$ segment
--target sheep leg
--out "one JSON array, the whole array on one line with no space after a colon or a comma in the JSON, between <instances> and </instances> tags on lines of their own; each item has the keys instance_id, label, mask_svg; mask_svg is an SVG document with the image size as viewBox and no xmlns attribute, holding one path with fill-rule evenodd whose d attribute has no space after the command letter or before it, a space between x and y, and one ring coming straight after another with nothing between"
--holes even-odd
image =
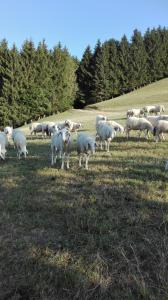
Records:
<instances>
[{"instance_id":1,"label":"sheep leg","mask_svg":"<svg viewBox=\"0 0 168 300\"><path fill-rule=\"evenodd\" d=\"M51 152L51 165L55 164L54 163L54 149L52 147Z\"/></svg>"},{"instance_id":2,"label":"sheep leg","mask_svg":"<svg viewBox=\"0 0 168 300\"><path fill-rule=\"evenodd\" d=\"M161 136L162 140L165 140L165 138L163 134L163 133L162 131Z\"/></svg>"},{"instance_id":3,"label":"sheep leg","mask_svg":"<svg viewBox=\"0 0 168 300\"><path fill-rule=\"evenodd\" d=\"M70 155L68 153L67 155L67 169L69 169L69 159Z\"/></svg>"},{"instance_id":4,"label":"sheep leg","mask_svg":"<svg viewBox=\"0 0 168 300\"><path fill-rule=\"evenodd\" d=\"M81 167L82 155L80 153L79 158L79 167Z\"/></svg>"},{"instance_id":5,"label":"sheep leg","mask_svg":"<svg viewBox=\"0 0 168 300\"><path fill-rule=\"evenodd\" d=\"M86 170L88 170L88 164L89 158L89 154L86 154L85 167Z\"/></svg>"},{"instance_id":6,"label":"sheep leg","mask_svg":"<svg viewBox=\"0 0 168 300\"><path fill-rule=\"evenodd\" d=\"M62 160L61 169L64 169L65 155L65 153L63 153L62 156Z\"/></svg>"}]
</instances>

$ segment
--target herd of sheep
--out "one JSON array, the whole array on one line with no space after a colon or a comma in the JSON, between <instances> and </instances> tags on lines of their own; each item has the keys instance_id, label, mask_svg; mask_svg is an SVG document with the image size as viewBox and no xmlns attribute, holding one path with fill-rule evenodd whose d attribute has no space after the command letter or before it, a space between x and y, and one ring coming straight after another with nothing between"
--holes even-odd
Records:
<instances>
[{"instance_id":1,"label":"herd of sheep","mask_svg":"<svg viewBox=\"0 0 168 300\"><path fill-rule=\"evenodd\" d=\"M109 152L110 143L118 133L124 134L125 133L128 139L131 130L135 130L139 132L139 138L143 130L147 139L150 131L155 136L155 140L158 141L164 138L163 133L168 132L168 115L161 115L165 110L163 105L158 105L154 106L147 106L141 109L131 109L127 111L127 119L124 127L115 121L108 120L106 116L102 115L98 115L96 118L96 135L93 137L86 133L79 133L77 136L77 152L79 156L79 164L80 168L83 160L85 164L85 169L88 169L88 163L90 155L95 153L96 146L100 145L101 150L104 143L105 151ZM64 165L66 161L66 168L69 169L69 159L72 146L72 137L71 132L77 132L81 127L81 123L76 123L69 120L59 123L52 122L44 123L31 123L29 127L31 136L40 132L44 138L47 135L51 137L51 165L56 164L57 158L61 158L61 169L64 169ZM25 134L19 129L14 129L8 126L4 128L4 132L0 132L0 155L1 159L5 160L6 149L8 145L8 140L11 136L19 160L22 154L26 158L28 153L27 148L27 142ZM150 113L155 113L155 115L150 115Z\"/></svg>"}]
</instances>

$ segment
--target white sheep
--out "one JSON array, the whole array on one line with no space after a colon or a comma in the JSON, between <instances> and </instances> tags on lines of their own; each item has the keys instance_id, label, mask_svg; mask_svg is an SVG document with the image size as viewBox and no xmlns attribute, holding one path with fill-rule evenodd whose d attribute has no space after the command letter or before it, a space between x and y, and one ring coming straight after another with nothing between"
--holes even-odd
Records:
<instances>
[{"instance_id":1,"label":"white sheep","mask_svg":"<svg viewBox=\"0 0 168 300\"><path fill-rule=\"evenodd\" d=\"M20 156L23 154L25 158L28 153L26 146L26 137L24 133L22 131L18 130L13 130L12 136L14 144L14 146L17 150L17 155L20 160Z\"/></svg>"},{"instance_id":2,"label":"white sheep","mask_svg":"<svg viewBox=\"0 0 168 300\"><path fill-rule=\"evenodd\" d=\"M72 122L72 120L69 128L69 129L71 132L75 132L77 135L77 132L81 127L82 126L81 123Z\"/></svg>"},{"instance_id":3,"label":"white sheep","mask_svg":"<svg viewBox=\"0 0 168 300\"><path fill-rule=\"evenodd\" d=\"M164 141L164 138L163 133L167 133L168 131L168 121L166 120L159 120L154 128L153 133L155 137L156 142L157 141L163 139Z\"/></svg>"},{"instance_id":4,"label":"white sheep","mask_svg":"<svg viewBox=\"0 0 168 300\"><path fill-rule=\"evenodd\" d=\"M0 156L4 161L5 159L6 152L6 148L8 145L8 140L6 134L4 132L0 132Z\"/></svg>"},{"instance_id":5,"label":"white sheep","mask_svg":"<svg viewBox=\"0 0 168 300\"><path fill-rule=\"evenodd\" d=\"M31 136L32 136L34 132L35 136L37 134L35 133L42 132L42 127L41 123L40 123L34 122L36 123L31 123L29 126L29 128Z\"/></svg>"},{"instance_id":6,"label":"white sheep","mask_svg":"<svg viewBox=\"0 0 168 300\"><path fill-rule=\"evenodd\" d=\"M147 120L144 118L131 117L127 119L125 129L125 131L128 139L130 131L133 130L138 130L139 132L139 139L142 131L146 131L145 137L147 138L148 137L148 133L149 131L153 133L153 127L151 123Z\"/></svg>"},{"instance_id":7,"label":"white sheep","mask_svg":"<svg viewBox=\"0 0 168 300\"><path fill-rule=\"evenodd\" d=\"M4 128L4 133L9 137L11 137L12 136L13 128L14 127L8 126Z\"/></svg>"},{"instance_id":8,"label":"white sheep","mask_svg":"<svg viewBox=\"0 0 168 300\"><path fill-rule=\"evenodd\" d=\"M165 109L164 105L153 105L151 106L145 106L143 109L144 113L147 115L149 113L155 113L157 116L157 113L160 113L165 111Z\"/></svg>"},{"instance_id":9,"label":"white sheep","mask_svg":"<svg viewBox=\"0 0 168 300\"><path fill-rule=\"evenodd\" d=\"M47 127L46 132L48 136L52 136L50 135L57 133L59 130L57 124L54 123L54 125L48 124Z\"/></svg>"},{"instance_id":10,"label":"white sheep","mask_svg":"<svg viewBox=\"0 0 168 300\"><path fill-rule=\"evenodd\" d=\"M53 135L51 141L51 165L57 164L56 163L56 162L58 154L61 159L61 169L65 169L64 168L65 157L67 160L67 169L69 169L69 159L71 147L71 135L69 131L65 128L64 128Z\"/></svg>"},{"instance_id":11,"label":"white sheep","mask_svg":"<svg viewBox=\"0 0 168 300\"><path fill-rule=\"evenodd\" d=\"M89 135L85 133L80 133L77 138L77 152L79 156L79 165L81 168L82 158L86 159L85 160L85 169L88 169L88 163L90 156L90 155L95 153L95 145L96 147L95 139Z\"/></svg>"},{"instance_id":12,"label":"white sheep","mask_svg":"<svg viewBox=\"0 0 168 300\"><path fill-rule=\"evenodd\" d=\"M143 109L129 109L127 112L127 117L131 117L136 116L134 117L139 117L144 114Z\"/></svg>"},{"instance_id":13,"label":"white sheep","mask_svg":"<svg viewBox=\"0 0 168 300\"><path fill-rule=\"evenodd\" d=\"M115 136L116 135L116 131L115 131L114 127L106 123L99 121L97 128L97 136L99 137L101 146L101 151L102 149L102 142L105 142L105 149L108 153L109 151L109 149L110 143Z\"/></svg>"},{"instance_id":14,"label":"white sheep","mask_svg":"<svg viewBox=\"0 0 168 300\"><path fill-rule=\"evenodd\" d=\"M111 125L114 129L116 132L124 133L124 127L117 122L113 121L107 120L106 123L107 124Z\"/></svg>"},{"instance_id":15,"label":"white sheep","mask_svg":"<svg viewBox=\"0 0 168 300\"><path fill-rule=\"evenodd\" d=\"M107 119L107 117L103 115L97 115L96 118L96 129L97 131L97 127L100 121L106 121Z\"/></svg>"}]
</instances>

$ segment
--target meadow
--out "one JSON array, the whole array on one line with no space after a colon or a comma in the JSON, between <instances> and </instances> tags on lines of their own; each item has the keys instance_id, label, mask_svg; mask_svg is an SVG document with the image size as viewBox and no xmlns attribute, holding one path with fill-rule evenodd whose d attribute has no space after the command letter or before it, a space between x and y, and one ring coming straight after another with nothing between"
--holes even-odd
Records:
<instances>
[{"instance_id":1,"label":"meadow","mask_svg":"<svg viewBox=\"0 0 168 300\"><path fill-rule=\"evenodd\" d=\"M16 152L11 142L7 155L6 161L0 161L0 300L27 300L31 299L50 300L81 299L85 300L136 299L168 299L168 173L164 169L165 161L168 157L168 134L164 142L155 143L152 135L148 141L143 138L137 139L136 134L132 133L129 140L123 135L118 135L111 144L110 153L97 149L96 154L90 159L88 172L83 168L79 168L76 150L76 135L73 133L73 146L69 170L60 170L60 164L51 168L50 149L50 140L37 137L32 139L28 136L28 158L19 160L16 157ZM57 121L69 119L82 123L82 131L90 132L95 136L95 116L100 113L124 125L127 109L157 103L164 104L168 115L168 79L164 79L126 95L78 110L73 109L61 114L54 115L43 120ZM29 135L28 125L21 128Z\"/></svg>"}]
</instances>

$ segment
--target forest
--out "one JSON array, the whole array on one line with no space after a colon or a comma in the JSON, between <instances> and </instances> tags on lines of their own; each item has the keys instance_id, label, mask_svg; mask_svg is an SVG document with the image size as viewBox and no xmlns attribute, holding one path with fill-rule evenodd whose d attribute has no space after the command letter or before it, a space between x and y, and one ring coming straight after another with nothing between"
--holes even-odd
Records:
<instances>
[{"instance_id":1,"label":"forest","mask_svg":"<svg viewBox=\"0 0 168 300\"><path fill-rule=\"evenodd\" d=\"M1 40L0 45L0 127L8 125L16 127L20 126L33 120L37 120L42 117L61 112L73 107L78 108L82 108L87 105L96 103L119 96L158 80L164 78L168 77L168 29L164 27L160 27L146 30L143 36L139 30L135 29L130 40L130 42L124 34L120 41L114 39L110 39L104 42L98 40L93 51L89 45L85 49L81 60L71 55L66 47L62 47L60 42L52 49L49 50L45 40L41 41L36 48L32 40L26 40L19 50L15 44L10 49L8 43L5 39Z\"/></svg>"}]
</instances>

